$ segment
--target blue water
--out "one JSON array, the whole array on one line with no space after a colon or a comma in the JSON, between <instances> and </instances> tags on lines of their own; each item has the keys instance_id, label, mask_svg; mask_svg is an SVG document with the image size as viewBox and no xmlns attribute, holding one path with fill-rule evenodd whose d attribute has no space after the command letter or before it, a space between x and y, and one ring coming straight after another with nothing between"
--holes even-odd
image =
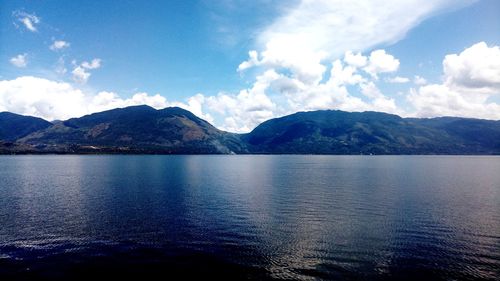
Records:
<instances>
[{"instance_id":1,"label":"blue water","mask_svg":"<svg viewBox=\"0 0 500 281\"><path fill-rule=\"evenodd\" d=\"M500 157L438 156L4 156L0 157L0 280L17 279L66 279L77 277L128 276L143 277L152 274L181 277L215 277L219 279L255 279L416 280L498 280L500 273Z\"/></svg>"}]
</instances>

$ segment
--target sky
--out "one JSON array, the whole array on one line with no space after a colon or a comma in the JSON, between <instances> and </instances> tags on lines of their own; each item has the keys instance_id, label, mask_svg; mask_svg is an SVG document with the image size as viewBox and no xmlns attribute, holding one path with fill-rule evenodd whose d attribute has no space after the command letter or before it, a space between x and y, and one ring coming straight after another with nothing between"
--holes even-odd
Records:
<instances>
[{"instance_id":1,"label":"sky","mask_svg":"<svg viewBox=\"0 0 500 281\"><path fill-rule=\"evenodd\" d=\"M0 110L52 120L61 120L119 107L146 104L158 109L173 106L185 108L221 129L233 132L248 132L263 121L300 111L335 109L349 111L380 111L407 117L423 117L454 116L500 120L500 0L302 0L282 1L262 0L110 1L63 1L59 0L17 1L0 0Z\"/></svg>"}]
</instances>

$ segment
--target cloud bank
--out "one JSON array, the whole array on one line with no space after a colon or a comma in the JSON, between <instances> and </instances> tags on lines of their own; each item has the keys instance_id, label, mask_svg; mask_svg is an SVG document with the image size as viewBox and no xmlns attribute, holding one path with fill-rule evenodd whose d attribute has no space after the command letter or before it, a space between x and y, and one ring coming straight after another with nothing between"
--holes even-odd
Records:
<instances>
[{"instance_id":1,"label":"cloud bank","mask_svg":"<svg viewBox=\"0 0 500 281\"><path fill-rule=\"evenodd\" d=\"M137 93L129 98L121 98L117 93L105 91L102 91L95 94L87 92L69 83L53 81L47 79L29 76L23 76L12 80L6 80L0 81L0 112L7 111L19 114L39 117L49 120L65 120L74 117L78 117L88 114L116 108L145 104L153 107L159 109L171 106L179 106L191 111L201 117L205 118L210 121L213 121L209 115L201 113L202 95L195 96L189 99L187 103L177 102L168 102L166 98L158 94L152 95L142 92Z\"/></svg>"},{"instance_id":2,"label":"cloud bank","mask_svg":"<svg viewBox=\"0 0 500 281\"><path fill-rule=\"evenodd\" d=\"M220 93L214 96L208 96L197 94L183 101L170 101L160 94L137 93L129 98L123 98L117 93L106 91L95 93L89 93L69 83L28 76L19 77L15 79L0 81L0 111L8 111L20 114L41 117L48 120L65 119L119 107L146 104L158 109L170 106L178 106L184 108L226 130L234 132L247 132L265 120L297 111L327 109L337 109L349 111L363 111L370 110L387 112L407 116L426 117L449 116L460 116L491 119L500 119L500 105L490 99L500 95L500 47L479 42L457 54L446 55L443 61L443 78L440 84L425 84L421 77L416 77L416 88L411 88L406 98L410 107L410 110L403 110L394 99L381 92L377 85L380 81L373 75L385 71L396 71L397 59L389 54L376 50L367 55L360 53L346 52L343 58L335 60L330 64L328 78L323 81L304 81L270 69L259 75L252 86L237 93ZM79 67L86 69L94 69L100 67L100 60L80 63ZM371 60L374 54L383 54L386 60ZM395 76L394 80L406 83L410 80Z\"/></svg>"},{"instance_id":3,"label":"cloud bank","mask_svg":"<svg viewBox=\"0 0 500 281\"><path fill-rule=\"evenodd\" d=\"M337 109L349 111L381 111L406 116L424 117L455 116L491 119L500 119L500 104L492 100L500 95L500 46L489 46L484 42L479 42L457 54L448 54L443 60L443 68L442 83L429 85L425 79L417 75L413 78L414 88L410 89L406 96L406 105L398 104L394 98L383 93L376 84L383 83L410 83L410 78L394 76L380 80L379 76L398 72L400 60L383 50L374 50L368 55L347 51L342 58L335 60L328 65L323 62L324 69L329 69L329 73L322 73L321 79L306 79L289 68L272 66L264 66L265 72L257 76L256 80L252 87L241 91L237 94L224 93L206 98L205 110L223 116L223 123L217 124L224 129L237 132L246 132L265 120L298 111L329 109ZM254 67L261 67L266 64L257 52L251 52L248 60L240 65L239 71Z\"/></svg>"}]
</instances>

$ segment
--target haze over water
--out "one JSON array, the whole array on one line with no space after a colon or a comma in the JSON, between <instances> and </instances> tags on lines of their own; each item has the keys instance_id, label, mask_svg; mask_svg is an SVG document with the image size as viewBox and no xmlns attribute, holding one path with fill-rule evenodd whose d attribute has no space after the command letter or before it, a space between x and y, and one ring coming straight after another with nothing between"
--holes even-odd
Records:
<instances>
[{"instance_id":1,"label":"haze over water","mask_svg":"<svg viewBox=\"0 0 500 281\"><path fill-rule=\"evenodd\" d=\"M221 278L280 279L375 279L494 280L500 273L500 157L438 156L268 156L0 156L0 279L17 278L65 278L79 276L142 276L154 273L184 276L215 276Z\"/></svg>"}]
</instances>

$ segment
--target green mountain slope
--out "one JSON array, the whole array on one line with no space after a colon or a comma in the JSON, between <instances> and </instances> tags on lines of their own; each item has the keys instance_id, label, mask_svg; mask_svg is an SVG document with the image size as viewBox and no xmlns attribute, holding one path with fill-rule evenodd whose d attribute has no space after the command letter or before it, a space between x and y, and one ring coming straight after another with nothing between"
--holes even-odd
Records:
<instances>
[{"instance_id":1,"label":"green mountain slope","mask_svg":"<svg viewBox=\"0 0 500 281\"><path fill-rule=\"evenodd\" d=\"M134 106L125 108L110 110L64 121L44 130L36 132L18 140L19 143L34 145L47 150L59 150L71 152L112 152L135 153L229 153L241 152L240 141L238 135L220 131L207 122L197 117L190 112L180 108L174 107L157 110L147 106Z\"/></svg>"},{"instance_id":2,"label":"green mountain slope","mask_svg":"<svg viewBox=\"0 0 500 281\"><path fill-rule=\"evenodd\" d=\"M252 132L241 138L248 143L250 151L254 153L289 153L360 154L500 154L500 121L495 121L459 118L436 118L430 119L402 118L398 116L384 113L372 112L353 113L331 110L324 111L301 112L280 118L269 120L256 127Z\"/></svg>"},{"instance_id":3,"label":"green mountain slope","mask_svg":"<svg viewBox=\"0 0 500 281\"><path fill-rule=\"evenodd\" d=\"M157 110L147 106L135 106L110 110L64 121L53 124L38 118L20 116L7 113L0 114L0 132L4 138L0 138L0 153L97 153L230 154L234 153L295 154L500 154L500 121L447 117L426 119L404 118L394 115L376 112L346 112L333 110L302 112L266 121L258 126L250 133L241 135L225 132L220 130L186 110L174 107Z\"/></svg>"}]
</instances>

